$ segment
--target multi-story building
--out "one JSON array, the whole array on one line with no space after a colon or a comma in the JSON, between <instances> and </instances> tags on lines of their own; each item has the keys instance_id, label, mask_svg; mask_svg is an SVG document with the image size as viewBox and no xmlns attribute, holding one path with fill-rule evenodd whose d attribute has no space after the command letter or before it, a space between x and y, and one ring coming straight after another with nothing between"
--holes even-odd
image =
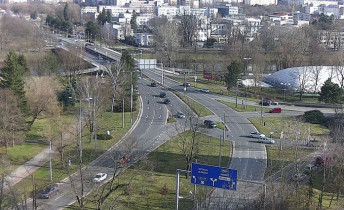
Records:
<instances>
[{"instance_id":1,"label":"multi-story building","mask_svg":"<svg viewBox=\"0 0 344 210\"><path fill-rule=\"evenodd\" d=\"M153 35L149 33L136 33L135 36L135 44L137 44L139 46L152 46L154 43Z\"/></svg>"}]
</instances>

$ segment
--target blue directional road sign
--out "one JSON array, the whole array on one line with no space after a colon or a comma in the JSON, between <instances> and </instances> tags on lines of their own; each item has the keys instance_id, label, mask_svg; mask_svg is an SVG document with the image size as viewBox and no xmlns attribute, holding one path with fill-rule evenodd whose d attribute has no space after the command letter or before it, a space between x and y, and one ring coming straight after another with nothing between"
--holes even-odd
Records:
<instances>
[{"instance_id":1,"label":"blue directional road sign","mask_svg":"<svg viewBox=\"0 0 344 210\"><path fill-rule=\"evenodd\" d=\"M194 184L203 185L212 187L225 189L230 190L236 190L237 180L237 170L219 167L213 166L194 163L192 163L191 178L191 183Z\"/></svg>"}]
</instances>

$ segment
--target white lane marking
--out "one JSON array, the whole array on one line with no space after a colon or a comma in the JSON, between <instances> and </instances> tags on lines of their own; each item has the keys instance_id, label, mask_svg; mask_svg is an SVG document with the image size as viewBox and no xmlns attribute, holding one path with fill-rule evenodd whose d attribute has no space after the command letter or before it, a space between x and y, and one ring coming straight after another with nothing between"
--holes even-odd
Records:
<instances>
[{"instance_id":1,"label":"white lane marking","mask_svg":"<svg viewBox=\"0 0 344 210\"><path fill-rule=\"evenodd\" d=\"M162 118L161 117L161 115L159 115L158 119Z\"/></svg>"},{"instance_id":2,"label":"white lane marking","mask_svg":"<svg viewBox=\"0 0 344 210\"><path fill-rule=\"evenodd\" d=\"M159 109L163 108L161 107L160 105Z\"/></svg>"},{"instance_id":3,"label":"white lane marking","mask_svg":"<svg viewBox=\"0 0 344 210\"><path fill-rule=\"evenodd\" d=\"M145 117L148 118L148 115Z\"/></svg>"},{"instance_id":4,"label":"white lane marking","mask_svg":"<svg viewBox=\"0 0 344 210\"><path fill-rule=\"evenodd\" d=\"M148 111L150 109L149 105L148 107Z\"/></svg>"}]
</instances>

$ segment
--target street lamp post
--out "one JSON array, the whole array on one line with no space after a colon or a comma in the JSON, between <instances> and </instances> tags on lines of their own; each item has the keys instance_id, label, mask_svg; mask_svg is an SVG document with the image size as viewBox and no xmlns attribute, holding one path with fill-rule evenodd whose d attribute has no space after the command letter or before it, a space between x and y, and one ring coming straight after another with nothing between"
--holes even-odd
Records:
<instances>
[{"instance_id":1,"label":"street lamp post","mask_svg":"<svg viewBox=\"0 0 344 210\"><path fill-rule=\"evenodd\" d=\"M283 88L284 94L284 102L286 99L286 94L287 86L291 85L289 84L291 83L279 83L284 86L284 90Z\"/></svg>"},{"instance_id":2,"label":"street lamp post","mask_svg":"<svg viewBox=\"0 0 344 210\"><path fill-rule=\"evenodd\" d=\"M237 83L241 81L241 79L237 79L236 84L237 82L236 91L236 107L237 109L238 101L238 84L240 83Z\"/></svg>"}]
</instances>

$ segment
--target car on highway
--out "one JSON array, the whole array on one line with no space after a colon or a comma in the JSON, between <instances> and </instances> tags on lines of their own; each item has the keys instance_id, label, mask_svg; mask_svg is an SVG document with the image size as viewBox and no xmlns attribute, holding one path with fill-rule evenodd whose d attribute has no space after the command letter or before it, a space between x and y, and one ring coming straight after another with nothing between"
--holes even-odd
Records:
<instances>
[{"instance_id":1,"label":"car on highway","mask_svg":"<svg viewBox=\"0 0 344 210\"><path fill-rule=\"evenodd\" d=\"M183 86L186 87L191 87L191 84L189 83L183 83Z\"/></svg>"},{"instance_id":2,"label":"car on highway","mask_svg":"<svg viewBox=\"0 0 344 210\"><path fill-rule=\"evenodd\" d=\"M272 144L276 143L275 142L272 138L262 137L261 136L258 140L259 143Z\"/></svg>"},{"instance_id":3,"label":"car on highway","mask_svg":"<svg viewBox=\"0 0 344 210\"><path fill-rule=\"evenodd\" d=\"M129 163L131 160L131 155L125 155L118 161L123 164L125 163Z\"/></svg>"},{"instance_id":4,"label":"car on highway","mask_svg":"<svg viewBox=\"0 0 344 210\"><path fill-rule=\"evenodd\" d=\"M156 87L157 86L155 82L152 82L151 85L151 87Z\"/></svg>"},{"instance_id":5,"label":"car on highway","mask_svg":"<svg viewBox=\"0 0 344 210\"><path fill-rule=\"evenodd\" d=\"M159 94L160 98L165 98L166 97L166 93L164 92L160 92L160 96Z\"/></svg>"},{"instance_id":6,"label":"car on highway","mask_svg":"<svg viewBox=\"0 0 344 210\"><path fill-rule=\"evenodd\" d=\"M270 110L269 109L269 113L281 113L282 111L283 110L279 107L275 107L277 108L274 108Z\"/></svg>"},{"instance_id":7,"label":"car on highway","mask_svg":"<svg viewBox=\"0 0 344 210\"><path fill-rule=\"evenodd\" d=\"M294 176L292 178L293 181L301 181L306 178L306 175L302 173L296 173L298 174L294 174Z\"/></svg>"},{"instance_id":8,"label":"car on highway","mask_svg":"<svg viewBox=\"0 0 344 210\"><path fill-rule=\"evenodd\" d=\"M204 120L204 125L209 128L215 128L216 126L216 124L211 120Z\"/></svg>"},{"instance_id":9,"label":"car on highway","mask_svg":"<svg viewBox=\"0 0 344 210\"><path fill-rule=\"evenodd\" d=\"M179 118L185 118L185 117L184 113L180 112L178 112L176 116Z\"/></svg>"},{"instance_id":10,"label":"car on highway","mask_svg":"<svg viewBox=\"0 0 344 210\"><path fill-rule=\"evenodd\" d=\"M272 100L262 100L264 101L260 101L259 104L260 105L266 106L270 106L272 102L270 101Z\"/></svg>"},{"instance_id":11,"label":"car on highway","mask_svg":"<svg viewBox=\"0 0 344 210\"><path fill-rule=\"evenodd\" d=\"M209 89L201 89L200 91L204 93L209 93Z\"/></svg>"},{"instance_id":12,"label":"car on highway","mask_svg":"<svg viewBox=\"0 0 344 210\"><path fill-rule=\"evenodd\" d=\"M58 184L53 184L51 185L46 188L45 189L40 195L40 198L47 199L48 199L53 196L57 194L59 190L58 189L59 185L58 187Z\"/></svg>"},{"instance_id":13,"label":"car on highway","mask_svg":"<svg viewBox=\"0 0 344 210\"><path fill-rule=\"evenodd\" d=\"M262 134L258 132L250 132L250 137L253 138L257 138L266 137L265 134Z\"/></svg>"},{"instance_id":14,"label":"car on highway","mask_svg":"<svg viewBox=\"0 0 344 210\"><path fill-rule=\"evenodd\" d=\"M94 179L93 178L93 182L97 182L97 183L102 181L106 179L107 178L107 174L105 173L97 173Z\"/></svg>"},{"instance_id":15,"label":"car on highway","mask_svg":"<svg viewBox=\"0 0 344 210\"><path fill-rule=\"evenodd\" d=\"M170 104L171 103L170 99L168 99L166 98L163 103L166 104Z\"/></svg>"}]
</instances>

